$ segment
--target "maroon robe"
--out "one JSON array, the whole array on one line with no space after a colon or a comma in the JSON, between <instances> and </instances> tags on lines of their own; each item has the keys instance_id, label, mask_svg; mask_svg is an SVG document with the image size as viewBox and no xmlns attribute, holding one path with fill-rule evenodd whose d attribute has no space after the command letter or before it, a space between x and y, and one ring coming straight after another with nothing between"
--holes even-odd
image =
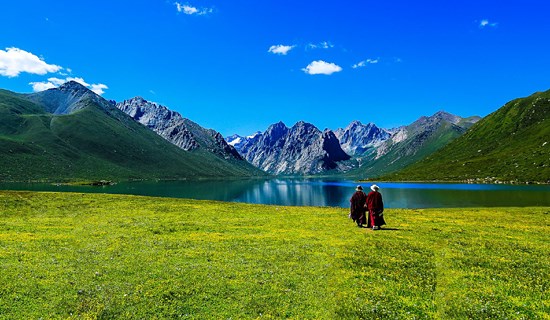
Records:
<instances>
[{"instance_id":1,"label":"maroon robe","mask_svg":"<svg viewBox=\"0 0 550 320\"><path fill-rule=\"evenodd\" d=\"M356 191L353 195L350 200L350 210L352 219L359 225L362 224L366 224L367 221L366 216L366 209L365 204L367 199L367 195L362 191Z\"/></svg>"},{"instance_id":2,"label":"maroon robe","mask_svg":"<svg viewBox=\"0 0 550 320\"><path fill-rule=\"evenodd\" d=\"M382 214L384 210L383 199L382 201L382 196L379 192L375 191L371 191L367 196L366 202L369 214L368 225L370 227L377 226L379 227L386 224L384 218Z\"/></svg>"}]
</instances>

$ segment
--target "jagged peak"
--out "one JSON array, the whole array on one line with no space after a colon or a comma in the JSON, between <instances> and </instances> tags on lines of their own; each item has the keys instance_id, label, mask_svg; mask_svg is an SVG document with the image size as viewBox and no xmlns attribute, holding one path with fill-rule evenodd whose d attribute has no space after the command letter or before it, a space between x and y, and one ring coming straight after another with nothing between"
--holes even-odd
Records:
<instances>
[{"instance_id":1,"label":"jagged peak","mask_svg":"<svg viewBox=\"0 0 550 320\"><path fill-rule=\"evenodd\" d=\"M43 106L45 111L54 114L69 114L86 107L88 104L83 102L91 100L104 109L108 109L114 106L111 103L95 93L77 81L72 80L64 83L58 87L34 93L28 95L29 99L38 103Z\"/></svg>"},{"instance_id":2,"label":"jagged peak","mask_svg":"<svg viewBox=\"0 0 550 320\"><path fill-rule=\"evenodd\" d=\"M136 97L131 98L126 101L133 101L146 102L150 102L148 101L147 100L140 96L136 96Z\"/></svg>"},{"instance_id":3,"label":"jagged peak","mask_svg":"<svg viewBox=\"0 0 550 320\"><path fill-rule=\"evenodd\" d=\"M447 112L443 110L441 110L437 112L432 116L428 118L433 119L440 119L455 124L459 123L462 119L461 117Z\"/></svg>"},{"instance_id":4,"label":"jagged peak","mask_svg":"<svg viewBox=\"0 0 550 320\"><path fill-rule=\"evenodd\" d=\"M150 101L140 96L138 96L125 100L124 101L124 102L129 103L136 103L143 104L152 105L163 108L168 109L166 106L163 106L158 103Z\"/></svg>"},{"instance_id":5,"label":"jagged peak","mask_svg":"<svg viewBox=\"0 0 550 320\"><path fill-rule=\"evenodd\" d=\"M369 122L365 124L358 120L354 120L344 129L347 130L353 130L357 128L363 128L370 129L374 128L375 129L379 128L375 123Z\"/></svg>"},{"instance_id":6,"label":"jagged peak","mask_svg":"<svg viewBox=\"0 0 550 320\"><path fill-rule=\"evenodd\" d=\"M257 136L262 134L262 132L260 131L256 131L256 132L248 136L246 136L246 138L251 139L255 138Z\"/></svg>"},{"instance_id":7,"label":"jagged peak","mask_svg":"<svg viewBox=\"0 0 550 320\"><path fill-rule=\"evenodd\" d=\"M312 127L316 129L318 128L314 125L310 123L306 122L302 120L298 121L292 128L299 128L304 127L309 128L307 127Z\"/></svg>"},{"instance_id":8,"label":"jagged peak","mask_svg":"<svg viewBox=\"0 0 550 320\"><path fill-rule=\"evenodd\" d=\"M432 117L441 116L456 116L444 110L440 110L435 113L434 114Z\"/></svg>"},{"instance_id":9,"label":"jagged peak","mask_svg":"<svg viewBox=\"0 0 550 320\"><path fill-rule=\"evenodd\" d=\"M271 131L272 130L281 128L285 129L289 129L288 128L282 121L280 121L274 124L270 125L267 131Z\"/></svg>"},{"instance_id":10,"label":"jagged peak","mask_svg":"<svg viewBox=\"0 0 550 320\"><path fill-rule=\"evenodd\" d=\"M179 113L170 109L169 108L158 103L149 101L140 96L137 96L117 104L121 110L121 105L130 106L130 107L139 109L143 111L151 112L156 113L161 113L166 115L171 118L174 117L177 119L188 120Z\"/></svg>"},{"instance_id":11,"label":"jagged peak","mask_svg":"<svg viewBox=\"0 0 550 320\"><path fill-rule=\"evenodd\" d=\"M462 118L461 117L442 110L435 112L432 116L422 116L415 121L416 124L438 121L446 121L451 123L456 124L462 120Z\"/></svg>"},{"instance_id":12,"label":"jagged peak","mask_svg":"<svg viewBox=\"0 0 550 320\"><path fill-rule=\"evenodd\" d=\"M348 126L348 128L358 127L359 126L363 126L363 124L358 120L353 120Z\"/></svg>"},{"instance_id":13,"label":"jagged peak","mask_svg":"<svg viewBox=\"0 0 550 320\"><path fill-rule=\"evenodd\" d=\"M60 86L57 88L53 88L54 90L57 89L61 91L81 91L93 93L93 91L92 91L77 81L72 80L64 83Z\"/></svg>"}]
</instances>

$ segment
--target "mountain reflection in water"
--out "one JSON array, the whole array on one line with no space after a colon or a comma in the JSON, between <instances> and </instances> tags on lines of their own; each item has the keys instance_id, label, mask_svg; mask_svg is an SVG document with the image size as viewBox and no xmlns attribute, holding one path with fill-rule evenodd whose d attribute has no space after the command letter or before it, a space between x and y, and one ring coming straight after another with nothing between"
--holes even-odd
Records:
<instances>
[{"instance_id":1,"label":"mountain reflection in water","mask_svg":"<svg viewBox=\"0 0 550 320\"><path fill-rule=\"evenodd\" d=\"M263 204L297 206L321 206L348 207L350 198L358 184L361 184L366 192L370 191L369 187L372 183L361 183L343 180L295 179L274 179L270 180L252 179L250 180L223 180L122 182L111 186L96 187L88 186L58 186L50 184L8 183L0 184L0 190L22 190L129 194L151 196L241 202ZM550 185L511 185L432 183L376 183L380 188L386 208L484 207L515 206L550 206Z\"/></svg>"}]
</instances>

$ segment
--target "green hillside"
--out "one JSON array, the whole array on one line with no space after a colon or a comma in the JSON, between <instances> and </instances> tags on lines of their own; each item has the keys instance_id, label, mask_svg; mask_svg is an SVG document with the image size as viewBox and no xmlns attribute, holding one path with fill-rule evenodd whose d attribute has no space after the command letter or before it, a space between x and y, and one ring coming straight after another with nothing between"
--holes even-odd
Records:
<instances>
[{"instance_id":1,"label":"green hillside","mask_svg":"<svg viewBox=\"0 0 550 320\"><path fill-rule=\"evenodd\" d=\"M400 128L401 134L406 135L405 139L396 142L392 139L386 141L382 147L385 150L383 155L375 159L376 153L372 153L366 158L361 161L364 163L360 168L349 173L349 175L360 178L373 177L398 171L414 163L423 159L446 145L466 132L466 130L479 120L479 117L462 118L441 111L429 117L423 117L408 126Z\"/></svg>"},{"instance_id":2,"label":"green hillside","mask_svg":"<svg viewBox=\"0 0 550 320\"><path fill-rule=\"evenodd\" d=\"M550 182L550 90L542 93L536 93L528 97L511 101L473 126L469 131L446 146L423 160L406 168L400 172L382 177L382 179L397 180L449 180L460 181L464 180L485 181Z\"/></svg>"},{"instance_id":3,"label":"green hillside","mask_svg":"<svg viewBox=\"0 0 550 320\"><path fill-rule=\"evenodd\" d=\"M101 106L93 99L85 99L79 102L79 109L71 114L55 115L45 112L42 106L27 100L26 96L0 89L0 177L0 181L15 181L30 180L63 181L107 179L175 179L201 177L214 177L258 175L262 172L230 164L215 156L206 152L186 152L173 145L143 126L135 122L114 107L108 108Z\"/></svg>"}]
</instances>

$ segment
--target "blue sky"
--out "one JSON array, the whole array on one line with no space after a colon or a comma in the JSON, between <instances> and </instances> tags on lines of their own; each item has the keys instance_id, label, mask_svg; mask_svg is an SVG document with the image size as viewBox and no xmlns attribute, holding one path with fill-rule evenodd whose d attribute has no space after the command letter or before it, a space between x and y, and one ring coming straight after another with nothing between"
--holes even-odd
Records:
<instances>
[{"instance_id":1,"label":"blue sky","mask_svg":"<svg viewBox=\"0 0 550 320\"><path fill-rule=\"evenodd\" d=\"M511 99L550 89L550 2L545 0L503 1L312 1L177 0L107 1L31 1L4 2L0 31L0 87L17 92L30 92L58 85L67 79L76 78L106 98L118 101L137 96L163 104L205 127L216 129L224 135L236 133L246 135L281 120L290 126L300 120L310 122L322 129L344 127L352 121L371 122L386 128L408 124L420 117L444 110L462 116L490 114Z\"/></svg>"}]
</instances>

